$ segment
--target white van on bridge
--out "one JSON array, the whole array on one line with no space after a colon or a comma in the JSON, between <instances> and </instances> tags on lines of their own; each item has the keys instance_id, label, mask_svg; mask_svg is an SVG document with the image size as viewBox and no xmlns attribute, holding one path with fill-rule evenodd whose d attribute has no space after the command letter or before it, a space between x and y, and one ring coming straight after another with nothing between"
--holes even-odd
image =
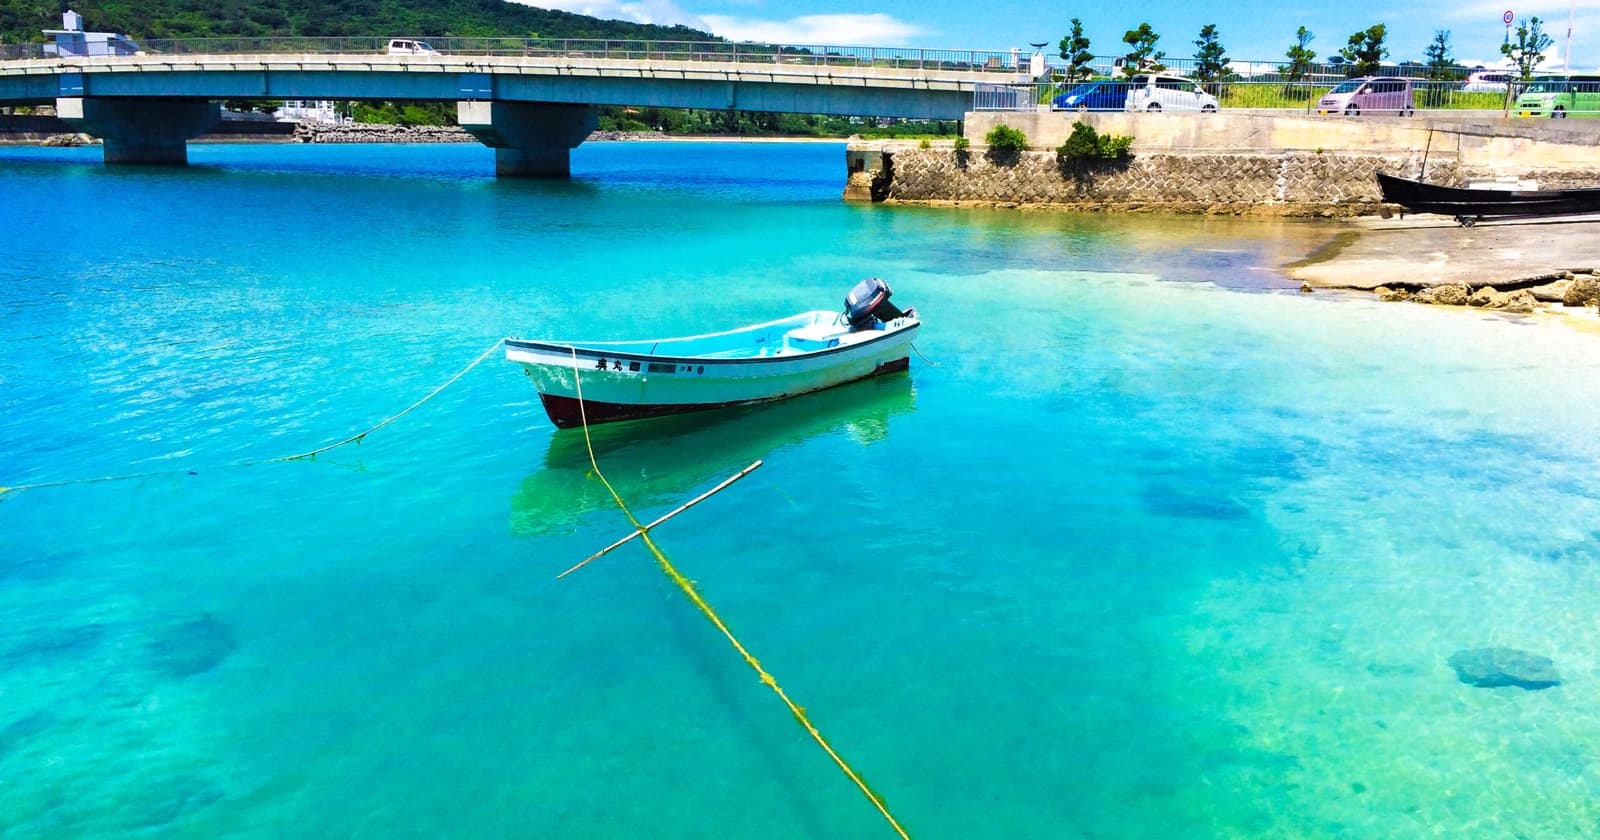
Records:
<instances>
[{"instance_id":1,"label":"white van on bridge","mask_svg":"<svg viewBox=\"0 0 1600 840\"><path fill-rule=\"evenodd\" d=\"M436 56L442 54L425 41L410 39L392 39L387 43L387 55L432 55Z\"/></svg>"}]
</instances>

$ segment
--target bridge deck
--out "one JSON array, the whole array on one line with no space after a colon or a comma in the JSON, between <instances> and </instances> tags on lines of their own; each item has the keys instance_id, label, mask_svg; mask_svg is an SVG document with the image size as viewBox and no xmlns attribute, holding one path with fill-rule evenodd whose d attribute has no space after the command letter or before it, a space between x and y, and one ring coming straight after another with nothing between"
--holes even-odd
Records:
<instances>
[{"instance_id":1,"label":"bridge deck","mask_svg":"<svg viewBox=\"0 0 1600 840\"><path fill-rule=\"evenodd\" d=\"M877 116L959 119L969 108L977 85L1027 81L1021 74L978 67L906 67L813 63L780 55L761 61L652 60L571 55L392 56L368 54L262 53L203 55L175 54L129 56L40 58L0 62L0 102L37 102L59 95L121 97L499 100L728 109Z\"/></svg>"}]
</instances>

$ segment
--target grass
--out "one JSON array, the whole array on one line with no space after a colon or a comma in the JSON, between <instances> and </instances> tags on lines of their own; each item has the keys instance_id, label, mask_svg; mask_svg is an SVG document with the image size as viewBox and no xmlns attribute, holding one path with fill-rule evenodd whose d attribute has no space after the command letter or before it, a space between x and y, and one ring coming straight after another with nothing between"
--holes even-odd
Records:
<instances>
[{"instance_id":1,"label":"grass","mask_svg":"<svg viewBox=\"0 0 1600 840\"><path fill-rule=\"evenodd\" d=\"M1263 82L1237 82L1221 86L1219 101L1222 108L1247 109L1266 109L1311 111L1315 109L1315 103L1331 89L1333 85L1307 86L1287 86L1281 83ZM1419 110L1501 110L1504 105L1504 95L1499 93L1464 92L1456 89L1441 90L1442 101L1436 104L1430 101L1429 92L1419 86L1415 92L1414 97ZM1070 89L1070 85L1039 85L1035 97L1036 104L1047 104L1057 95Z\"/></svg>"}]
</instances>

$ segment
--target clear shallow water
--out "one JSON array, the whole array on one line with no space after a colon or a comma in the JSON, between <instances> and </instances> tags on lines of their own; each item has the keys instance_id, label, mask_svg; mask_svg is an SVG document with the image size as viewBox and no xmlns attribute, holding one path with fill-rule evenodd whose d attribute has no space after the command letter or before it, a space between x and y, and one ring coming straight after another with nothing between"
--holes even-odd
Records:
<instances>
[{"instance_id":1,"label":"clear shallow water","mask_svg":"<svg viewBox=\"0 0 1600 840\"><path fill-rule=\"evenodd\" d=\"M928 320L911 373L750 411L595 431L603 466L642 518L653 518L761 457L765 467L655 534L661 545L917 837L1582 836L1600 830L1595 634L1600 607L1600 406L1583 387L1600 350L1595 337L1474 314L1294 294L1270 267L1304 250L1314 233L1292 225L845 206L837 145L591 144L576 150L572 183L496 183L488 150L472 147L194 146L189 170L105 170L95 150L0 149L0 485L153 471L154 477L0 495L0 825L6 836L224 836L877 837L889 829L636 544L558 583L552 575L627 532L572 434L555 435L522 375L495 357L400 422L313 462L222 467L307 450L374 425L446 380L501 337L629 337L699 331L835 304L859 276L881 275ZM1463 686L1444 661L1456 650L1494 644L1552 656L1566 684L1540 692Z\"/></svg>"}]
</instances>

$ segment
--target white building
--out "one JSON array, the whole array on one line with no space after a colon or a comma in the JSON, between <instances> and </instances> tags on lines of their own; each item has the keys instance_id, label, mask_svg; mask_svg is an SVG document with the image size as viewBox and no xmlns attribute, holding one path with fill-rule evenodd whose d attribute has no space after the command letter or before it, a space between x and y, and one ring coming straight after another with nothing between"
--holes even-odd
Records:
<instances>
[{"instance_id":1,"label":"white building","mask_svg":"<svg viewBox=\"0 0 1600 840\"><path fill-rule=\"evenodd\" d=\"M350 118L339 114L336 110L334 100L285 100L280 108L274 112L273 117L280 122L298 122L336 124L350 122Z\"/></svg>"},{"instance_id":2,"label":"white building","mask_svg":"<svg viewBox=\"0 0 1600 840\"><path fill-rule=\"evenodd\" d=\"M128 56L142 54L138 44L124 35L113 33L83 31L82 17L76 12L69 10L63 14L63 28L58 30L43 30L44 34L53 37L55 43L44 45L44 55L62 57L115 56Z\"/></svg>"}]
</instances>

